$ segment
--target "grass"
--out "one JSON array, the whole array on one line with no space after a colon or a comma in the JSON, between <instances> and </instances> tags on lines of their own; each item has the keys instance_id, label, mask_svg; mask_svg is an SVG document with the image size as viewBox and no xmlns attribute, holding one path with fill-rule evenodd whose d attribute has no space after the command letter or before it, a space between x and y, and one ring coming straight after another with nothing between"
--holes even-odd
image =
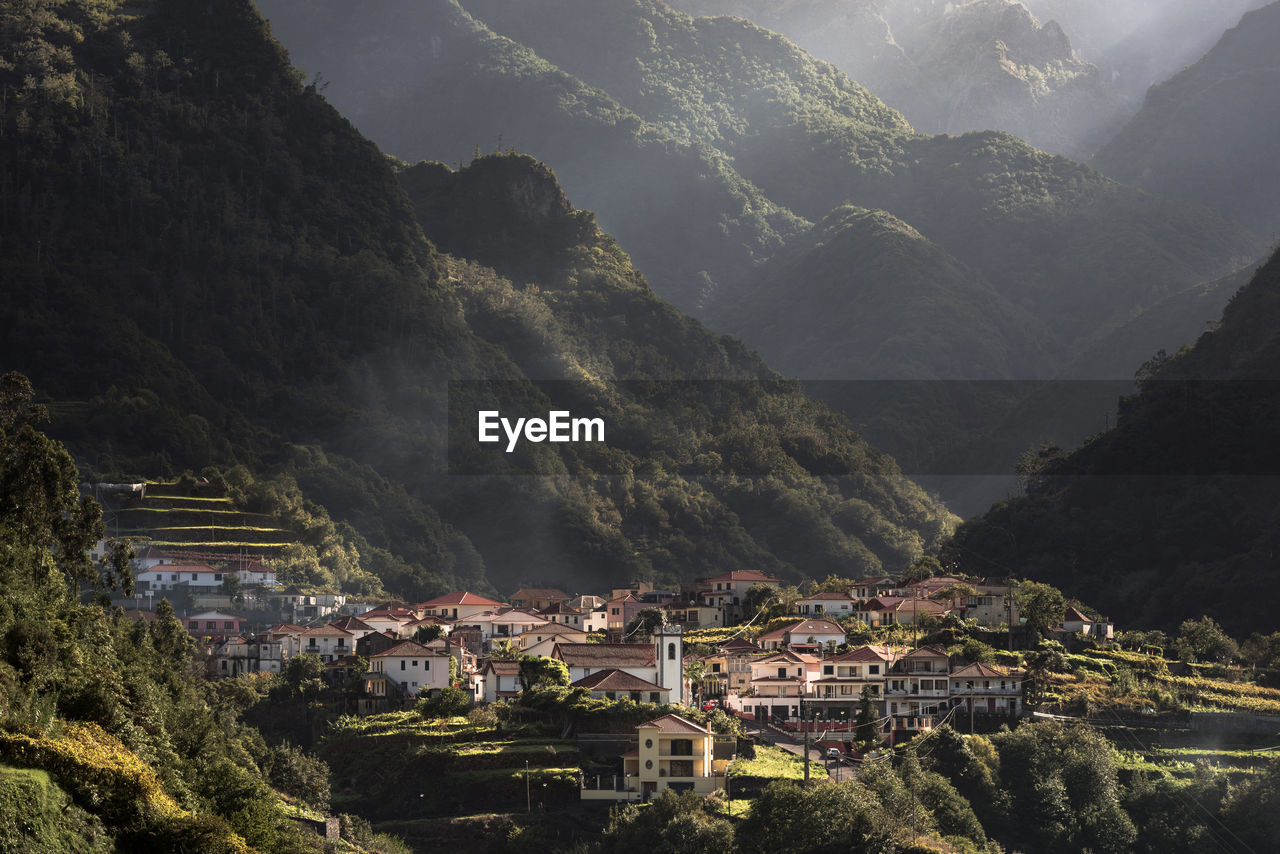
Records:
<instances>
[{"instance_id":1,"label":"grass","mask_svg":"<svg viewBox=\"0 0 1280 854\"><path fill-rule=\"evenodd\" d=\"M749 760L739 757L730 765L730 771L733 776L748 776L773 779L790 779L801 780L804 776L804 767L802 758L774 745L756 745L756 758ZM810 761L810 777L821 780L827 777L827 772L821 763Z\"/></svg>"}]
</instances>

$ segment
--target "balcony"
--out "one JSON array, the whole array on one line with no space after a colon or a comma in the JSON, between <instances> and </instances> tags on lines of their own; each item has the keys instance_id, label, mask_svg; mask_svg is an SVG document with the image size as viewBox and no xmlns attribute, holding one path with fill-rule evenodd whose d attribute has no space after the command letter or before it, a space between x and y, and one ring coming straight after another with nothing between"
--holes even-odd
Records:
<instances>
[{"instance_id":1,"label":"balcony","mask_svg":"<svg viewBox=\"0 0 1280 854\"><path fill-rule=\"evenodd\" d=\"M952 686L950 690L950 696L957 697L966 697L970 696L983 697L1019 697L1022 693L1021 684L1017 685L1007 685L1003 688L995 686L989 688L958 686Z\"/></svg>"}]
</instances>

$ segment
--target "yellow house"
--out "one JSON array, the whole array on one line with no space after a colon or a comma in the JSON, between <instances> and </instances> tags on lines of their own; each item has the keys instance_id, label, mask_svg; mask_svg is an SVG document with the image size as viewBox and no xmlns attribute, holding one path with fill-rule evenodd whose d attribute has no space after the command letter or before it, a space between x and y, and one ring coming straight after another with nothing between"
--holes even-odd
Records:
<instances>
[{"instance_id":1,"label":"yellow house","mask_svg":"<svg viewBox=\"0 0 1280 854\"><path fill-rule=\"evenodd\" d=\"M678 715L669 714L637 726L639 747L622 755L624 777L595 777L583 779L582 800L648 800L663 790L692 791L705 796L724 786L724 774L732 759L731 755L716 757L716 736L712 731ZM732 748L720 752L731 754Z\"/></svg>"}]
</instances>

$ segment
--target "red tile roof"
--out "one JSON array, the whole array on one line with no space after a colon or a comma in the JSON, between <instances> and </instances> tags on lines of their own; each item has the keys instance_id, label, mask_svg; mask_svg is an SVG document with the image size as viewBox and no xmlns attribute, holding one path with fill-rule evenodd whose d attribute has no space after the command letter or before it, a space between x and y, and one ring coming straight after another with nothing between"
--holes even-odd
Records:
<instances>
[{"instance_id":1,"label":"red tile roof","mask_svg":"<svg viewBox=\"0 0 1280 854\"><path fill-rule=\"evenodd\" d=\"M319 627L306 629L301 633L302 637L352 637L352 633L332 625L326 625Z\"/></svg>"},{"instance_id":2,"label":"red tile roof","mask_svg":"<svg viewBox=\"0 0 1280 854\"><path fill-rule=\"evenodd\" d=\"M512 601L519 599L529 600L536 599L569 600L570 596L562 590L551 588L525 588L518 591L512 595Z\"/></svg>"},{"instance_id":3,"label":"red tile roof","mask_svg":"<svg viewBox=\"0 0 1280 854\"><path fill-rule=\"evenodd\" d=\"M826 657L823 661L848 662L857 661L882 662L891 660L893 656L886 648L866 645L856 649L847 651L838 655Z\"/></svg>"},{"instance_id":4,"label":"red tile roof","mask_svg":"<svg viewBox=\"0 0 1280 854\"><path fill-rule=\"evenodd\" d=\"M444 655L439 652L428 648L414 641L405 641L371 657L429 657Z\"/></svg>"},{"instance_id":5,"label":"red tile roof","mask_svg":"<svg viewBox=\"0 0 1280 854\"><path fill-rule=\"evenodd\" d=\"M617 667L621 666L638 667L652 666L654 662L654 648L647 644L602 644L580 643L560 643L555 646L553 655L563 661L569 666L588 667Z\"/></svg>"},{"instance_id":6,"label":"red tile roof","mask_svg":"<svg viewBox=\"0 0 1280 854\"><path fill-rule=\"evenodd\" d=\"M980 662L971 664L954 671L949 675L953 678L958 677L1005 678L1022 675L1016 672L1009 672Z\"/></svg>"},{"instance_id":7,"label":"red tile roof","mask_svg":"<svg viewBox=\"0 0 1280 854\"><path fill-rule=\"evenodd\" d=\"M636 729L656 729L661 732L676 733L697 733L706 734L710 731L687 719L675 714L669 714L659 718L639 725Z\"/></svg>"},{"instance_id":8,"label":"red tile roof","mask_svg":"<svg viewBox=\"0 0 1280 854\"><path fill-rule=\"evenodd\" d=\"M779 583L778 578L758 570L735 570L721 575L699 579L699 583L734 581L746 581L772 583Z\"/></svg>"},{"instance_id":9,"label":"red tile roof","mask_svg":"<svg viewBox=\"0 0 1280 854\"><path fill-rule=\"evenodd\" d=\"M583 688L596 691L662 691L667 690L655 684L617 669L608 669L591 674L572 683L571 688Z\"/></svg>"},{"instance_id":10,"label":"red tile roof","mask_svg":"<svg viewBox=\"0 0 1280 854\"><path fill-rule=\"evenodd\" d=\"M496 607L503 604L469 592L461 591L447 594L419 604L418 608L430 608L451 605L479 605L489 607Z\"/></svg>"}]
</instances>

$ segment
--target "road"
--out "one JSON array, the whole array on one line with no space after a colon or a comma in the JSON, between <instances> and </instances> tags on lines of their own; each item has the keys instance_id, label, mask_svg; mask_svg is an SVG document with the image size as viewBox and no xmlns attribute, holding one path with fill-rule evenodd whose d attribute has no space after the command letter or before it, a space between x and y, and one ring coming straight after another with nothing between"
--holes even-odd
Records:
<instances>
[{"instance_id":1,"label":"road","mask_svg":"<svg viewBox=\"0 0 1280 854\"><path fill-rule=\"evenodd\" d=\"M803 742L792 736L772 729L760 727L752 721L741 720L746 734L755 737L757 742L772 744L798 756L803 754ZM828 778L835 782L850 779L853 764L847 760L836 763L826 763L822 751L811 747L809 757L812 761L828 765Z\"/></svg>"}]
</instances>

